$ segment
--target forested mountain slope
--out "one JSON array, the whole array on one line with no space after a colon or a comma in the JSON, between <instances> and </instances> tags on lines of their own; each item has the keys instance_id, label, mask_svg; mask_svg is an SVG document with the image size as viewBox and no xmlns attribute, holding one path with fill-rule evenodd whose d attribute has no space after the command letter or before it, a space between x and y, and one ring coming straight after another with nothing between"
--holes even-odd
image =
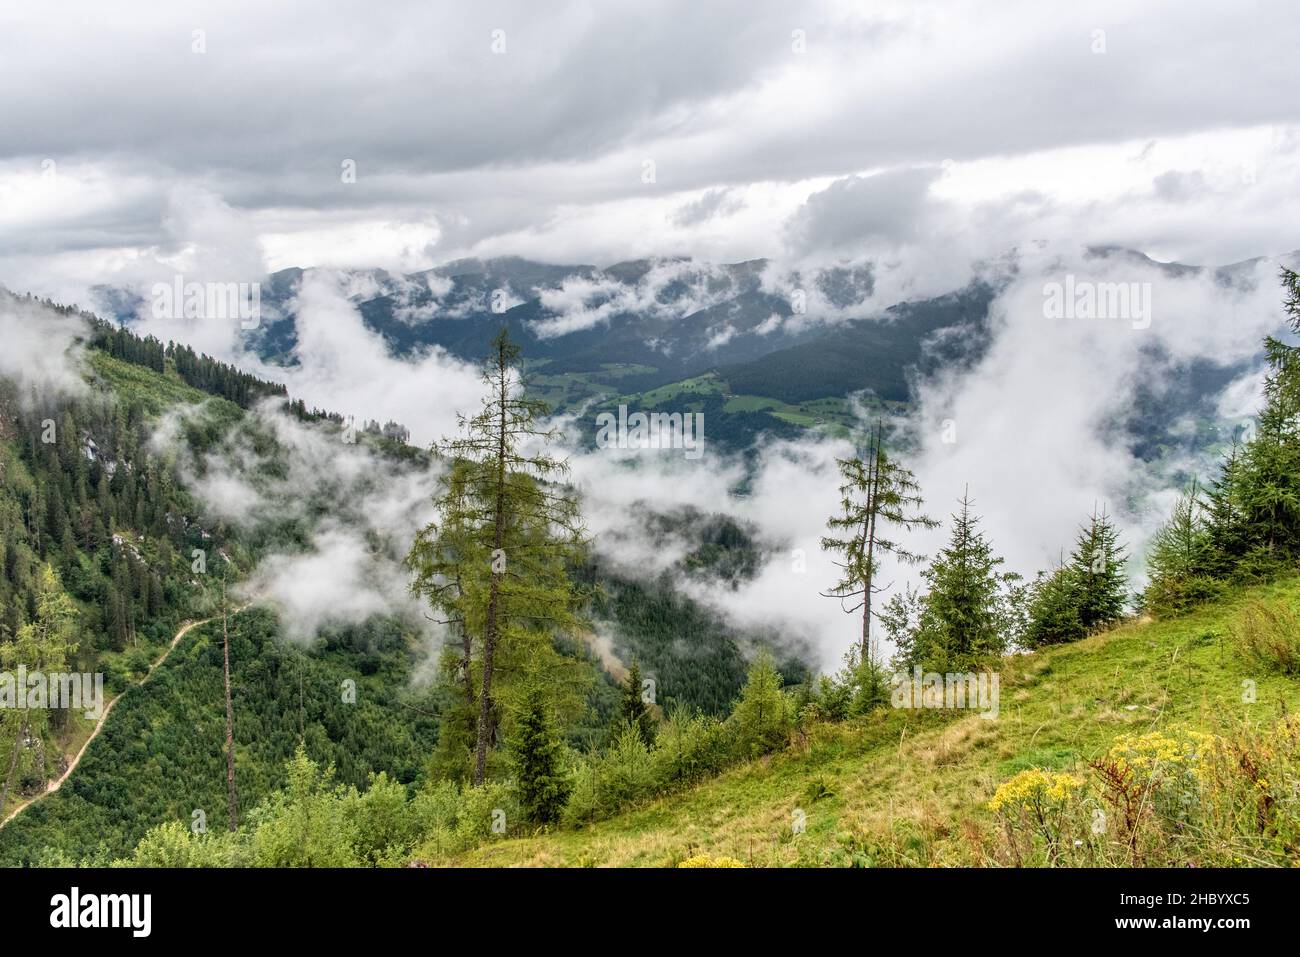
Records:
<instances>
[{"instance_id":1,"label":"forested mountain slope","mask_svg":"<svg viewBox=\"0 0 1300 957\"><path fill-rule=\"evenodd\" d=\"M143 338L77 311L41 302L42 314L73 316L86 325L77 353L86 385L62 395L32 395L0 379L0 656L0 670L16 668L16 638L28 628L51 629L67 653L46 665L105 676L105 700L123 695L74 772L55 794L43 794L85 743L96 721L72 710L40 712L34 725L12 709L0 712L0 784L7 784L0 821L25 802L33 803L0 830L0 864L120 856L161 821L189 821L196 810L224 825L224 719L220 617L186 635L165 663L140 685L184 621L220 615L223 580L232 590L268 555L311 551L316 525L343 517L334 477L319 473L316 486L293 489L298 505L254 523L226 521L187 486L207 480L231 447L253 453L252 480L285 484L296 450L247 410L266 400L327 442L340 442L341 418L289 400L283 389L180 346ZM286 782L285 761L301 743L314 760L334 765L339 781L364 788L372 772L413 787L425 781L444 702L415 672L428 664L425 640L402 613L377 614L360 625L328 626L308 644L286 640L284 624L257 606L230 616L240 814L252 809ZM637 659L656 669L665 700L717 712L738 694L754 637L739 634L664 582L643 585L594 566L586 569L604 626L615 638L616 670ZM586 716L570 731L575 744L603 742L616 696L613 676L596 666ZM425 454L379 434L360 433L360 442L395 474L406 474ZM739 531L719 542L701 541L692 561L727 568L728 556L755 548ZM691 644L699 655L692 668L676 670L668 636ZM567 651L596 663L593 651L578 644ZM343 703L344 683L351 683L353 702ZM232 597L229 608L250 602Z\"/></svg>"},{"instance_id":2,"label":"forested mountain slope","mask_svg":"<svg viewBox=\"0 0 1300 957\"><path fill-rule=\"evenodd\" d=\"M176 440L194 455L202 455L261 398L284 398L283 390L181 347L142 339L83 315L85 335L75 354L85 376L85 388L27 393L10 382L0 382L0 537L4 573L0 581L0 650L5 671L23 666L104 675L104 702L126 692L63 788L43 797L90 735L96 719L75 709L0 712L0 783L6 788L0 820L25 800L38 799L0 831L0 862L28 864L43 854L121 852L159 821L205 809L219 821L224 804L223 758L224 720L220 658L213 659L212 626L191 633L143 687L139 684L185 620L218 614L223 580L233 586L268 548L293 536L290 528L252 536L211 518L174 469L175 451L159 441L163 421L177 409L203 409L203 417L189 419ZM252 612L232 617L242 795L250 806L283 782L283 761L302 739L361 784L373 768L413 781L432 742L431 723L401 701L415 660L409 630L378 618L365 629L341 629L310 656L275 640L278 628L271 617ZM390 688L344 713L337 686L346 678ZM33 315L74 315L74 311L43 304Z\"/></svg>"},{"instance_id":3,"label":"forested mountain slope","mask_svg":"<svg viewBox=\"0 0 1300 957\"><path fill-rule=\"evenodd\" d=\"M149 829L171 820L223 829L226 803L221 622L217 620L191 633L146 683L128 690L68 781L57 792L33 804L0 832L0 866L110 861L131 849ZM263 612L249 611L231 617L232 680L237 704L236 740L238 800L244 814L286 783L285 764L300 743L324 764L333 765L340 781L364 788L372 773L385 772L396 781L417 782L437 734L427 701L407 689L412 663L399 626L379 621L364 629L347 629L327 638L316 652L307 652L280 639L275 619ZM355 701L345 701L346 682L356 683Z\"/></svg>"}]
</instances>

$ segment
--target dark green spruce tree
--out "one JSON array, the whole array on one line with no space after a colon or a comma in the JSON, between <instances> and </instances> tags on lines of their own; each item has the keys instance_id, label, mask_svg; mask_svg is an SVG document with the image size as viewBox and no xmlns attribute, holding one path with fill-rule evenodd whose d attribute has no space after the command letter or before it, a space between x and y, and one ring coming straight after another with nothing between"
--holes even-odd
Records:
<instances>
[{"instance_id":1,"label":"dark green spruce tree","mask_svg":"<svg viewBox=\"0 0 1300 957\"><path fill-rule=\"evenodd\" d=\"M1054 572L1040 577L1031 590L1028 624L1024 642L1031 647L1075 640L1105 628L1121 619L1128 603L1127 579L1125 573L1127 559L1116 527L1104 509L1094 510L1087 524L1081 527L1069 560Z\"/></svg>"},{"instance_id":2,"label":"dark green spruce tree","mask_svg":"<svg viewBox=\"0 0 1300 957\"><path fill-rule=\"evenodd\" d=\"M1210 533L1202 489L1194 479L1175 504L1170 517L1152 538L1147 557L1149 582L1142 596L1144 607L1155 615L1175 614L1211 597L1216 590L1209 574Z\"/></svg>"},{"instance_id":3,"label":"dark green spruce tree","mask_svg":"<svg viewBox=\"0 0 1300 957\"><path fill-rule=\"evenodd\" d=\"M528 820L537 824L549 824L558 820L569 794L570 784L564 765L564 748L553 726L548 707L548 696L540 686L534 685L525 692L522 710L514 726L511 750L520 805Z\"/></svg>"},{"instance_id":4,"label":"dark green spruce tree","mask_svg":"<svg viewBox=\"0 0 1300 957\"><path fill-rule=\"evenodd\" d=\"M1237 485L1237 502L1246 553L1241 560L1244 572L1253 576L1274 574L1281 567L1292 564L1300 554L1300 349L1269 335L1264 342L1268 366L1264 388L1264 405L1258 416L1254 439L1244 446ZM1282 278L1287 295L1285 306L1291 330L1300 336L1300 275L1284 268Z\"/></svg>"},{"instance_id":5,"label":"dark green spruce tree","mask_svg":"<svg viewBox=\"0 0 1300 957\"><path fill-rule=\"evenodd\" d=\"M999 571L1004 559L995 555L979 525L980 519L971 512L972 503L967 492L960 501L960 510L952 516L952 529L947 546L940 550L923 574L926 585L914 623L891 636L898 647L898 663L908 667L919 664L938 671L960 670L996 659L1005 653L1009 637L1014 637L1016 585L1021 576ZM891 613L890 622L898 619Z\"/></svg>"},{"instance_id":6,"label":"dark green spruce tree","mask_svg":"<svg viewBox=\"0 0 1300 957\"><path fill-rule=\"evenodd\" d=\"M655 736L655 718L644 698L643 678L639 662L634 658L621 685L619 704L615 719L615 735L624 728L630 727L635 728L643 741L648 745L652 744Z\"/></svg>"},{"instance_id":7,"label":"dark green spruce tree","mask_svg":"<svg viewBox=\"0 0 1300 957\"><path fill-rule=\"evenodd\" d=\"M1079 618L1077 594L1071 565L1061 565L1052 572L1040 574L1029 590L1028 620L1023 643L1030 648L1076 640L1085 634Z\"/></svg>"},{"instance_id":8,"label":"dark green spruce tree","mask_svg":"<svg viewBox=\"0 0 1300 957\"><path fill-rule=\"evenodd\" d=\"M1243 476L1241 446L1235 441L1221 463L1218 476L1206 492L1205 516L1207 547L1204 559L1208 572L1216 578L1225 579L1231 576L1249 550L1247 529L1241 502Z\"/></svg>"},{"instance_id":9,"label":"dark green spruce tree","mask_svg":"<svg viewBox=\"0 0 1300 957\"><path fill-rule=\"evenodd\" d=\"M1080 623L1086 633L1091 633L1113 624L1123 616L1128 600L1127 579L1125 573L1127 558L1120 543L1118 530L1103 508L1100 512L1095 509L1088 525L1081 529L1071 559L1078 596L1077 606Z\"/></svg>"}]
</instances>

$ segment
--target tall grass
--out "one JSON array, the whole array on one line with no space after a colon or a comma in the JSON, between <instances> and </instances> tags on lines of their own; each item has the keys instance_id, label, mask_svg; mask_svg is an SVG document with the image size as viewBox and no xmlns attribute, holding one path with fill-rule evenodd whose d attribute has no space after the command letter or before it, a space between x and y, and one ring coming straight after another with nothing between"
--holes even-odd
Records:
<instances>
[{"instance_id":1,"label":"tall grass","mask_svg":"<svg viewBox=\"0 0 1300 957\"><path fill-rule=\"evenodd\" d=\"M1300 675L1300 616L1294 606L1284 599L1252 599L1242 610L1232 628L1233 637L1245 658L1259 667L1291 676Z\"/></svg>"}]
</instances>

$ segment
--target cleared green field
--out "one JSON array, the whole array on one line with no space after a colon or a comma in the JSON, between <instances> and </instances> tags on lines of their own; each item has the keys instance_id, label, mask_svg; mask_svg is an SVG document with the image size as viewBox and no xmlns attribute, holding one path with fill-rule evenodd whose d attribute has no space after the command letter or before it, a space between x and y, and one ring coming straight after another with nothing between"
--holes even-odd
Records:
<instances>
[{"instance_id":1,"label":"cleared green field","mask_svg":"<svg viewBox=\"0 0 1300 957\"><path fill-rule=\"evenodd\" d=\"M132 397L140 400L150 412L156 414L174 405L182 404L189 405L210 402L229 407L232 412L238 412L236 407L222 399L218 399L187 384L170 367L166 374L160 376L157 372L112 357L105 353L96 350L89 353L89 363L94 373L118 391L127 391Z\"/></svg>"},{"instance_id":2,"label":"cleared green field","mask_svg":"<svg viewBox=\"0 0 1300 957\"><path fill-rule=\"evenodd\" d=\"M697 396L726 393L726 384L713 373L706 374L672 383L645 392L620 396L618 402L629 404L637 403L648 406L658 406L666 402Z\"/></svg>"}]
</instances>

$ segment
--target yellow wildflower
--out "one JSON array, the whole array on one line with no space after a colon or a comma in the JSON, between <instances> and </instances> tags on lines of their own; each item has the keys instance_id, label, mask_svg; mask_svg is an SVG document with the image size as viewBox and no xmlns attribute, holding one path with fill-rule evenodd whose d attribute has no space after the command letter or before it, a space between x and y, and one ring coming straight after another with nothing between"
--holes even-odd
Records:
<instances>
[{"instance_id":1,"label":"yellow wildflower","mask_svg":"<svg viewBox=\"0 0 1300 957\"><path fill-rule=\"evenodd\" d=\"M1024 810L1028 810L1035 806L1063 804L1073 792L1083 786L1083 780L1074 776L1061 773L1054 773L1035 768L1021 772L999 786L988 806L990 810L997 812L1009 807L1017 806Z\"/></svg>"},{"instance_id":2,"label":"yellow wildflower","mask_svg":"<svg viewBox=\"0 0 1300 957\"><path fill-rule=\"evenodd\" d=\"M678 868L743 868L746 866L740 861L731 857L724 857L711 858L706 855L697 855L678 863Z\"/></svg>"}]
</instances>

